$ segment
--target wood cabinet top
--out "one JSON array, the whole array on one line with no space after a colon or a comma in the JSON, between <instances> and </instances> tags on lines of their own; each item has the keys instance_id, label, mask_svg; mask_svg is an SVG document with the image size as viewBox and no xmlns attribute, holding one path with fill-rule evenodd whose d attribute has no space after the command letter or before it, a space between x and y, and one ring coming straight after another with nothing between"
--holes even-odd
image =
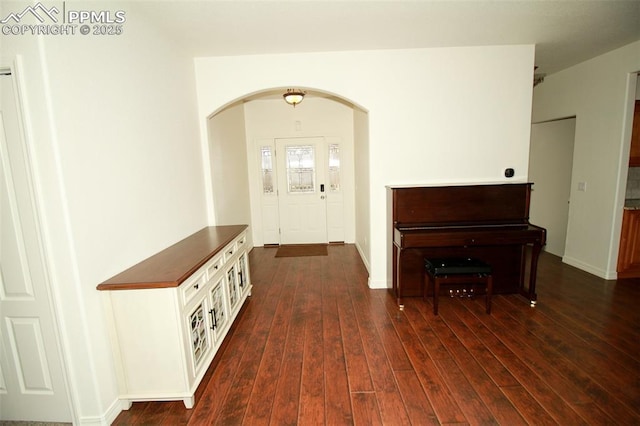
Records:
<instances>
[{"instance_id":1,"label":"wood cabinet top","mask_svg":"<svg viewBox=\"0 0 640 426\"><path fill-rule=\"evenodd\" d=\"M98 290L122 290L176 287L187 279L235 238L247 229L248 225L232 225L228 226L215 226L207 227L195 233L124 271L96 286Z\"/></svg>"}]
</instances>

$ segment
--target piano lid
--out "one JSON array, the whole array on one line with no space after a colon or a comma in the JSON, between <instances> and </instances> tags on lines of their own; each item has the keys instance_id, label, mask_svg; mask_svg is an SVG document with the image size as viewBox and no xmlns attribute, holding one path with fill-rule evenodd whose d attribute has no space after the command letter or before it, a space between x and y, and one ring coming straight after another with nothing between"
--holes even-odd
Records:
<instances>
[{"instance_id":1,"label":"piano lid","mask_svg":"<svg viewBox=\"0 0 640 426\"><path fill-rule=\"evenodd\" d=\"M527 224L529 219L529 207L531 183L515 183L511 184L494 184L406 187L389 187L393 198L393 219L395 227L418 226L452 226L505 224Z\"/></svg>"}]
</instances>

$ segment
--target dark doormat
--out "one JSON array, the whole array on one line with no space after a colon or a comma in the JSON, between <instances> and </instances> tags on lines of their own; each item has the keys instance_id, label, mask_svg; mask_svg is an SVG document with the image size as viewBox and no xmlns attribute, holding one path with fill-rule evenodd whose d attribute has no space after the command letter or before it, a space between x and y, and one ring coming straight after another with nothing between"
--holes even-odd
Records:
<instances>
[{"instance_id":1,"label":"dark doormat","mask_svg":"<svg viewBox=\"0 0 640 426\"><path fill-rule=\"evenodd\" d=\"M283 245L279 247L274 257L290 257L313 256L327 256L327 244L302 244L300 245Z\"/></svg>"}]
</instances>

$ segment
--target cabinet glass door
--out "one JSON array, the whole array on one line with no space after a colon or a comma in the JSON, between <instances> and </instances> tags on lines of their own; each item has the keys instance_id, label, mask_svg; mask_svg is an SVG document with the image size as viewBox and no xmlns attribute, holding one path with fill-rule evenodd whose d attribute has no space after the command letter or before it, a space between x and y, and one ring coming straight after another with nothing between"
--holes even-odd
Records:
<instances>
[{"instance_id":1,"label":"cabinet glass door","mask_svg":"<svg viewBox=\"0 0 640 426\"><path fill-rule=\"evenodd\" d=\"M207 333L206 324L204 299L194 310L188 317L191 335L191 346L194 369L195 372L207 352L210 346L209 337Z\"/></svg>"},{"instance_id":2,"label":"cabinet glass door","mask_svg":"<svg viewBox=\"0 0 640 426\"><path fill-rule=\"evenodd\" d=\"M247 257L246 253L242 253L239 258L238 263L238 279L240 291L240 294L244 294L248 290L249 284L249 273L248 266Z\"/></svg>"},{"instance_id":3,"label":"cabinet glass door","mask_svg":"<svg viewBox=\"0 0 640 426\"><path fill-rule=\"evenodd\" d=\"M228 290L229 300L230 306L232 310L237 303L239 299L238 286L236 271L236 266L234 265L228 270L226 274Z\"/></svg>"},{"instance_id":4,"label":"cabinet glass door","mask_svg":"<svg viewBox=\"0 0 640 426\"><path fill-rule=\"evenodd\" d=\"M227 315L224 300L224 277L221 277L211 290L210 295L210 307L211 305L210 314L212 323L211 326L215 336L217 338L226 325L227 319Z\"/></svg>"}]
</instances>

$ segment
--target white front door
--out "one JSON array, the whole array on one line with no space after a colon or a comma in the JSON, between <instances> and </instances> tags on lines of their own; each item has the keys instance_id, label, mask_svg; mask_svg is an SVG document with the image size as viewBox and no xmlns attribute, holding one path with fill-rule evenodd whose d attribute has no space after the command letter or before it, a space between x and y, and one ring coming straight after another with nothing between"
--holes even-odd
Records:
<instances>
[{"instance_id":1,"label":"white front door","mask_svg":"<svg viewBox=\"0 0 640 426\"><path fill-rule=\"evenodd\" d=\"M70 406L49 292L48 277L43 255L43 249L32 182L29 156L24 136L24 129L14 70L12 75L0 75L0 327L0 420L21 420L67 422L72 420ZM10 70L1 68L2 74L7 74Z\"/></svg>"},{"instance_id":2,"label":"white front door","mask_svg":"<svg viewBox=\"0 0 640 426\"><path fill-rule=\"evenodd\" d=\"M325 180L326 158L324 137L310 138L276 139L276 148L278 193L280 224L280 244L290 244L328 243Z\"/></svg>"}]
</instances>

